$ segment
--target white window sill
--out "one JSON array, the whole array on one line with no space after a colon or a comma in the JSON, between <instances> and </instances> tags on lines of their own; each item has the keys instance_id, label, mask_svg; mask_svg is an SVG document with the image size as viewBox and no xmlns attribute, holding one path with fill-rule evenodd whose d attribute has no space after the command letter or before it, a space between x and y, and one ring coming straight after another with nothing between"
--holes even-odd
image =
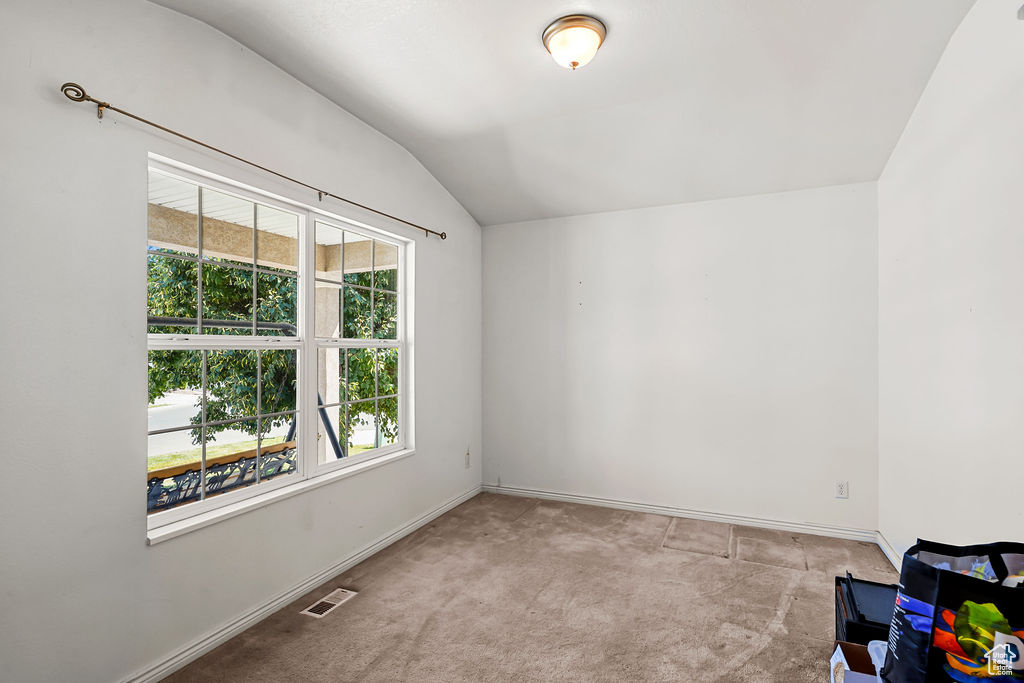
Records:
<instances>
[{"instance_id":1,"label":"white window sill","mask_svg":"<svg viewBox=\"0 0 1024 683\"><path fill-rule=\"evenodd\" d=\"M147 545L154 545L248 512L255 509L259 509L310 490L348 478L355 475L415 454L415 449L405 449L377 457L281 488L179 521L164 525L147 531Z\"/></svg>"}]
</instances>

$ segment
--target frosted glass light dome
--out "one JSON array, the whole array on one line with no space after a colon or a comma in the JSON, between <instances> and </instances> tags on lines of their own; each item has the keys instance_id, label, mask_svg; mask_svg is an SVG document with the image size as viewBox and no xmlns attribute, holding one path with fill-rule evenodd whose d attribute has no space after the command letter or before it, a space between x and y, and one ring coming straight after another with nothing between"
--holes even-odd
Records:
<instances>
[{"instance_id":1,"label":"frosted glass light dome","mask_svg":"<svg viewBox=\"0 0 1024 683\"><path fill-rule=\"evenodd\" d=\"M565 68L574 70L587 64L593 59L604 40L606 33L605 25L595 18L584 15L569 15L556 20L544 32L542 41L556 63Z\"/></svg>"}]
</instances>

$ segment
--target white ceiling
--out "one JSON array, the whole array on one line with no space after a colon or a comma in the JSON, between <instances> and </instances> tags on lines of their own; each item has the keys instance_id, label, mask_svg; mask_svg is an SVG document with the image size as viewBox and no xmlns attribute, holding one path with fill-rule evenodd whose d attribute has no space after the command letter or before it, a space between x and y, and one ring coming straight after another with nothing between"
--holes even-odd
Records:
<instances>
[{"instance_id":1,"label":"white ceiling","mask_svg":"<svg viewBox=\"0 0 1024 683\"><path fill-rule=\"evenodd\" d=\"M975 0L507 0L155 0L209 24L241 42L409 149L483 225L780 191L877 179L951 34ZM591 64L575 73L560 69L543 49L539 35L553 18L575 12L592 13L608 25L607 41Z\"/></svg>"}]
</instances>

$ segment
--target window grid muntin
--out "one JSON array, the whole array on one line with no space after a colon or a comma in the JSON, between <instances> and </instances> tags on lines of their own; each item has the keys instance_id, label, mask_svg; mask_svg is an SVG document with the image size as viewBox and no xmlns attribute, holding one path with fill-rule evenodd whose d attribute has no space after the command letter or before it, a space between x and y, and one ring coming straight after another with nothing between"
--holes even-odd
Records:
<instances>
[{"instance_id":1,"label":"window grid muntin","mask_svg":"<svg viewBox=\"0 0 1024 683\"><path fill-rule=\"evenodd\" d=\"M257 350L257 375L256 388L257 398L256 439L256 450L255 485L259 485L261 477L260 458L261 453L263 424L262 407L262 388L263 384L262 367L262 361L263 355L262 350ZM255 334L256 309L255 304L256 278L254 277L253 285L254 307L253 313L254 329ZM297 385L299 373L297 360L298 352L296 352L296 365L295 380ZM256 238L254 233L254 240L253 251L255 264L256 244ZM255 233L256 208L254 203L254 231ZM297 413L293 420L298 421Z\"/></svg>"},{"instance_id":2,"label":"window grid muntin","mask_svg":"<svg viewBox=\"0 0 1024 683\"><path fill-rule=\"evenodd\" d=\"M365 403L378 400L392 398L400 398L400 393L392 393L394 394L378 395L362 399L339 401L325 404L319 407L328 408L346 405L350 405L360 403ZM253 419L251 418L238 418L241 419ZM237 421L236 419L229 422ZM212 422L210 426L214 426ZM169 430L173 432L177 430Z\"/></svg>"},{"instance_id":3,"label":"window grid muntin","mask_svg":"<svg viewBox=\"0 0 1024 683\"><path fill-rule=\"evenodd\" d=\"M189 426L178 426L147 431L147 436L157 435L195 429L196 425ZM204 422L203 424L210 426L220 426L224 424L229 424L234 422L257 419L257 416L244 416L230 419ZM270 419L287 416L296 413L296 410L290 410L258 415L259 419Z\"/></svg>"}]
</instances>

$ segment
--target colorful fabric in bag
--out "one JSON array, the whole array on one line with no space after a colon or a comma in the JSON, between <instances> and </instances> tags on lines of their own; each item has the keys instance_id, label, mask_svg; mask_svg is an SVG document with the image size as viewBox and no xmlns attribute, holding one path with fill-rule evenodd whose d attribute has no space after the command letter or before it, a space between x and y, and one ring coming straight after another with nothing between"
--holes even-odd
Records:
<instances>
[{"instance_id":1,"label":"colorful fabric in bag","mask_svg":"<svg viewBox=\"0 0 1024 683\"><path fill-rule=\"evenodd\" d=\"M881 675L886 683L980 683L1022 683L1024 677L1024 544L1007 542L960 547L920 540L904 554L896 605L890 629L888 654Z\"/></svg>"}]
</instances>

